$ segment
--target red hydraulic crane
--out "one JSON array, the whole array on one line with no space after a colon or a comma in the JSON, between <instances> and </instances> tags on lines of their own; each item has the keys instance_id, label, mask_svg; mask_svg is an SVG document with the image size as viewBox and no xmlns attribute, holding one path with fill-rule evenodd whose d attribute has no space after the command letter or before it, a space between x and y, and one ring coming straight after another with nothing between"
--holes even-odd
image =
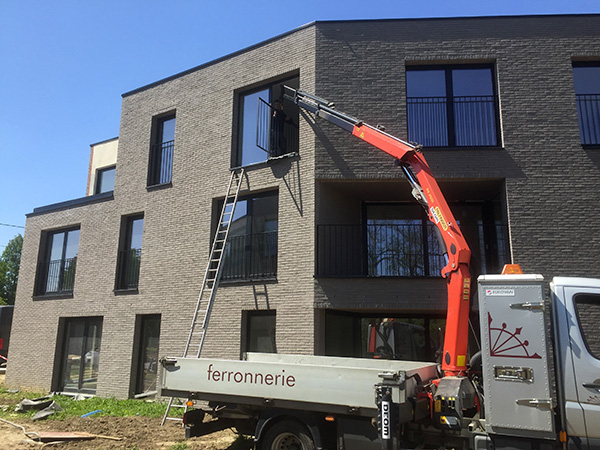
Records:
<instances>
[{"instance_id":1,"label":"red hydraulic crane","mask_svg":"<svg viewBox=\"0 0 600 450\"><path fill-rule=\"evenodd\" d=\"M302 108L344 129L353 135L394 157L412 186L412 194L423 206L427 212L429 220L436 226L447 253L448 263L440 272L447 281L448 307L442 365L442 369L446 376L460 376L466 369L466 363L471 280L469 269L471 252L424 156L420 151L420 147L391 136L380 129L367 124L353 117L335 110L334 104L316 96L286 86L285 98L293 102Z\"/></svg>"}]
</instances>

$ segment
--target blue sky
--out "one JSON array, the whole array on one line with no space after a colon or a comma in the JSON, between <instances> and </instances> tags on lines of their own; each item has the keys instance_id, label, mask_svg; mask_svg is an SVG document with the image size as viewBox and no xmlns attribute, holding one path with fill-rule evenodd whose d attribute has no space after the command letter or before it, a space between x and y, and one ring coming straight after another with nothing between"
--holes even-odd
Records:
<instances>
[{"instance_id":1,"label":"blue sky","mask_svg":"<svg viewBox=\"0 0 600 450\"><path fill-rule=\"evenodd\" d=\"M316 20L441 17L531 14L600 13L600 2L596 0L505 0L501 2L465 0L428 1L384 0L370 2L351 0L303 0L295 2L248 0L54 0L4 0L0 9L0 223L25 226L25 215L36 207L85 196L90 144L119 136L121 94L220 57ZM22 229L0 225L0 250Z\"/></svg>"}]
</instances>

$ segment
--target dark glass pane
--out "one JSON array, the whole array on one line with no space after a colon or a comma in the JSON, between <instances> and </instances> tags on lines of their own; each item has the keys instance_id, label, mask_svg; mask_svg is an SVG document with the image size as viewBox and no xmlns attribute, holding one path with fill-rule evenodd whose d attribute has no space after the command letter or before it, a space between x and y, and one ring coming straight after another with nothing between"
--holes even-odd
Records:
<instances>
[{"instance_id":1,"label":"dark glass pane","mask_svg":"<svg viewBox=\"0 0 600 450\"><path fill-rule=\"evenodd\" d=\"M407 84L407 97L446 97L445 70L407 70L406 74Z\"/></svg>"},{"instance_id":2,"label":"dark glass pane","mask_svg":"<svg viewBox=\"0 0 600 450\"><path fill-rule=\"evenodd\" d=\"M108 192L114 190L116 168L110 168L112 169L98 170L97 193L101 193Z\"/></svg>"},{"instance_id":3,"label":"dark glass pane","mask_svg":"<svg viewBox=\"0 0 600 450\"><path fill-rule=\"evenodd\" d=\"M241 98L241 111L242 115L241 122L241 165L243 166L263 161L266 161L268 154L257 146L257 131L258 125L257 120L258 116L259 98L270 104L270 89L265 89L254 93L246 95Z\"/></svg>"},{"instance_id":4,"label":"dark glass pane","mask_svg":"<svg viewBox=\"0 0 600 450\"><path fill-rule=\"evenodd\" d=\"M575 300L580 329L587 347L589 351L596 359L600 359L600 333L598 333L598 324L600 321L600 296L590 295L576 295Z\"/></svg>"},{"instance_id":5,"label":"dark glass pane","mask_svg":"<svg viewBox=\"0 0 600 450\"><path fill-rule=\"evenodd\" d=\"M49 260L58 260L63 259L63 255L65 234L64 232L60 232L55 234L51 235L50 250L50 255Z\"/></svg>"},{"instance_id":6,"label":"dark glass pane","mask_svg":"<svg viewBox=\"0 0 600 450\"><path fill-rule=\"evenodd\" d=\"M137 393L153 391L157 389L156 380L157 382L158 360L160 329L160 316L144 316L142 319L140 346L140 355L137 386Z\"/></svg>"},{"instance_id":7,"label":"dark glass pane","mask_svg":"<svg viewBox=\"0 0 600 450\"><path fill-rule=\"evenodd\" d=\"M84 345L84 331L85 325L83 321L69 321L66 326L65 347L65 353L63 359L62 369L63 377L63 390L79 390L80 375L82 362L81 362Z\"/></svg>"},{"instance_id":8,"label":"dark glass pane","mask_svg":"<svg viewBox=\"0 0 600 450\"><path fill-rule=\"evenodd\" d=\"M76 257L78 253L78 246L79 242L80 230L78 229L76 230L72 230L68 232L67 237L67 243L65 255L65 259L70 259Z\"/></svg>"},{"instance_id":9,"label":"dark glass pane","mask_svg":"<svg viewBox=\"0 0 600 450\"><path fill-rule=\"evenodd\" d=\"M493 96L492 73L491 68L482 68L480 69L456 69L452 70L452 77L453 95L458 97L463 96Z\"/></svg>"},{"instance_id":10,"label":"dark glass pane","mask_svg":"<svg viewBox=\"0 0 600 450\"><path fill-rule=\"evenodd\" d=\"M143 222L143 218L132 219L130 225L130 244L129 249L141 249L142 247Z\"/></svg>"},{"instance_id":11,"label":"dark glass pane","mask_svg":"<svg viewBox=\"0 0 600 450\"><path fill-rule=\"evenodd\" d=\"M175 121L176 123L175 117L162 121L161 143L169 142L174 140L175 136Z\"/></svg>"},{"instance_id":12,"label":"dark glass pane","mask_svg":"<svg viewBox=\"0 0 600 450\"><path fill-rule=\"evenodd\" d=\"M88 324L85 342L84 352L84 364L82 368L82 377L81 390L95 392L97 385L98 372L100 359L100 354L102 327L101 321L97 320L90 320Z\"/></svg>"},{"instance_id":13,"label":"dark glass pane","mask_svg":"<svg viewBox=\"0 0 600 450\"><path fill-rule=\"evenodd\" d=\"M247 349L249 352L276 353L276 340L275 336L276 318L275 314L251 314L248 318L248 342Z\"/></svg>"},{"instance_id":14,"label":"dark glass pane","mask_svg":"<svg viewBox=\"0 0 600 450\"><path fill-rule=\"evenodd\" d=\"M577 67L573 67L573 74L575 90L575 94L600 94L600 66L594 67Z\"/></svg>"}]
</instances>

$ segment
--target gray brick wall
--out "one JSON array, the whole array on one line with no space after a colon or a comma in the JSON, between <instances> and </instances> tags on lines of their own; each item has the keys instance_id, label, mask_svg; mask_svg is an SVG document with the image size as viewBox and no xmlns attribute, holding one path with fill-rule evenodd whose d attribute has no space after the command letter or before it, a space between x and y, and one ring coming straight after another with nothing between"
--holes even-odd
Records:
<instances>
[{"instance_id":1,"label":"gray brick wall","mask_svg":"<svg viewBox=\"0 0 600 450\"><path fill-rule=\"evenodd\" d=\"M7 385L51 390L57 350L58 323L62 317L103 316L103 330L98 395L127 397L130 391L136 315L161 314L160 355L179 355L183 350L208 255L213 202L224 195L230 166L237 92L286 74L299 73L301 88L335 101L339 109L374 124L383 123L393 135L406 136L405 67L409 64L493 62L497 72L503 144L501 148L426 151L426 158L444 186L459 184L475 190L490 180L505 185L505 200L514 257L528 272L597 276L600 245L597 230L600 189L598 171L600 160L594 150L585 150L580 146L570 63L575 58L600 58L600 16L335 22L320 22L123 96L114 200L29 216L27 221L7 377ZM315 279L315 225L321 223L345 223L359 218L362 201L406 200L410 194L391 158L318 119L303 115L300 121L300 156L249 168L243 192L277 191L279 204L278 272L276 281L222 285L218 294L203 356L239 358L242 347L242 318L244 310L276 309L278 352L307 354L323 352L324 310L441 312L445 307L445 287L442 279L395 280ZM49 300L31 299L42 231L80 223L81 232L74 298ZM145 213L139 292L133 295L113 294L121 216L141 212ZM177 112L172 186L146 190L146 181L152 117L171 111Z\"/></svg>"}]
</instances>

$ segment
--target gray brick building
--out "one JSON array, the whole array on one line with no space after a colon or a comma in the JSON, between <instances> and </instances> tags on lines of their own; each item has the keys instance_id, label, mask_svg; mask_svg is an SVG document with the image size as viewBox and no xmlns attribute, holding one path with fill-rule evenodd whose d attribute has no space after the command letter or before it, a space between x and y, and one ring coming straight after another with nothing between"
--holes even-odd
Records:
<instances>
[{"instance_id":1,"label":"gray brick building","mask_svg":"<svg viewBox=\"0 0 600 450\"><path fill-rule=\"evenodd\" d=\"M600 210L600 15L545 16L316 22L214 61L124 94L116 168L98 169L93 178L111 180L86 197L35 209L27 219L6 381L7 385L124 397L154 390L157 356L182 354L231 168L246 167L222 279L202 356L238 359L246 351L373 357L375 353L409 359L434 359L445 314L446 287L438 271L445 261L432 229L391 157L285 102L286 122L269 121L284 84L336 101L337 108L374 125L382 123L390 134L424 144L424 153L473 251L472 274L496 273L506 261L520 263L525 271L553 275L600 276Z\"/></svg>"}]
</instances>

